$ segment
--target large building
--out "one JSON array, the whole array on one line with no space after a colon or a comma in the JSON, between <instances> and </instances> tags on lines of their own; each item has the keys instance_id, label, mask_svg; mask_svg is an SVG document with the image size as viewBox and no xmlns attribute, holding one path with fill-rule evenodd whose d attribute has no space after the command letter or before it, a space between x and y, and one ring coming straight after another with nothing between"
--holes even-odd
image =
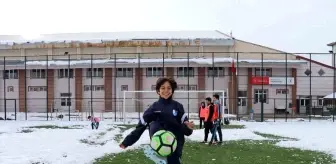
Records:
<instances>
[{"instance_id":1,"label":"large building","mask_svg":"<svg viewBox=\"0 0 336 164\"><path fill-rule=\"evenodd\" d=\"M312 95L312 105L323 106L323 96L331 93L333 86L333 76L334 67L317 62L310 59L234 38L219 31L180 31L178 32L134 32L100 33L53 34L43 35L35 40L28 41L20 36L0 36L1 79L0 84L0 110L10 112L17 108L19 112L51 112L55 109L73 112L77 111L84 112L92 109L96 112L119 111L125 108L127 112L142 111L158 98L156 93L138 92L140 93L130 92L125 94L125 104L123 91L154 91L156 79L163 75L177 79L179 91L186 91L176 93L174 98L183 103L185 110L197 113L199 104L204 98L214 93L200 91L223 90L226 108L232 113L247 114L252 107L257 114L263 108L265 113L280 113L286 108L291 112L294 108L297 113L306 114L306 108L310 103L310 95Z\"/></svg>"}]
</instances>

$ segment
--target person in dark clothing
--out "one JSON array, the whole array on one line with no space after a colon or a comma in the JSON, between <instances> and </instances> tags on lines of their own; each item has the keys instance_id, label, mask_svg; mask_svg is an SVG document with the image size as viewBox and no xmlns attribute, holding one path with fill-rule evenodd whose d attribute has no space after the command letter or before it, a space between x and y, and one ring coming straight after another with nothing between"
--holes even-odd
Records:
<instances>
[{"instance_id":1,"label":"person in dark clothing","mask_svg":"<svg viewBox=\"0 0 336 164\"><path fill-rule=\"evenodd\" d=\"M213 104L217 106L218 112L219 117L217 118L219 119L215 120L217 125L218 125L215 131L213 132L216 132L217 131L219 136L219 140L221 140L217 143L220 144L221 144L223 140L222 137L222 131L221 126L222 116L221 105L219 100L219 96L218 94L214 94L213 97ZM217 135L215 135L215 141L217 141Z\"/></svg>"},{"instance_id":2,"label":"person in dark clothing","mask_svg":"<svg viewBox=\"0 0 336 164\"><path fill-rule=\"evenodd\" d=\"M207 110L209 110L207 115L205 119L204 126L205 130L204 128L204 141L201 143L207 143L209 133L213 127L213 123L212 119L214 112L214 107L211 101L211 99L212 98L208 97L204 100L206 100L207 108Z\"/></svg>"},{"instance_id":3,"label":"person in dark clothing","mask_svg":"<svg viewBox=\"0 0 336 164\"><path fill-rule=\"evenodd\" d=\"M202 123L203 123L205 119L204 115L204 111L202 110L205 110L205 106L206 108L205 102L201 102L201 105L199 109L199 116L200 120L199 118L200 122L200 129L202 129Z\"/></svg>"},{"instance_id":4,"label":"person in dark clothing","mask_svg":"<svg viewBox=\"0 0 336 164\"><path fill-rule=\"evenodd\" d=\"M177 140L177 147L174 153L167 157L168 164L181 164L182 151L185 141L184 135L188 136L192 135L194 124L192 121L189 122L187 115L184 111L183 105L178 102L173 100L172 97L174 92L177 87L175 80L168 78L159 78L156 84L156 91L159 96L159 100L153 103L144 113L134 131L131 132L122 142L119 146L124 149L138 141L138 140L146 129L149 128L149 132L150 138L154 135L154 133L160 130L164 130L171 131L175 136Z\"/></svg>"}]
</instances>

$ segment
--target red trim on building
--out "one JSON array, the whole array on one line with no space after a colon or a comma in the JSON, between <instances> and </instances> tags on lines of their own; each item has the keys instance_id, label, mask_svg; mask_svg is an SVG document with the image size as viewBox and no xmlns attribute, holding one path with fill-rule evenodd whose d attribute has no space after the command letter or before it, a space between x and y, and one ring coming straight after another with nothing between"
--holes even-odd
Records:
<instances>
[{"instance_id":1,"label":"red trim on building","mask_svg":"<svg viewBox=\"0 0 336 164\"><path fill-rule=\"evenodd\" d=\"M300 59L305 60L312 63L320 65L324 67L332 69L336 69L336 68L326 64L313 60L310 59L302 56L296 56L296 59Z\"/></svg>"}]
</instances>

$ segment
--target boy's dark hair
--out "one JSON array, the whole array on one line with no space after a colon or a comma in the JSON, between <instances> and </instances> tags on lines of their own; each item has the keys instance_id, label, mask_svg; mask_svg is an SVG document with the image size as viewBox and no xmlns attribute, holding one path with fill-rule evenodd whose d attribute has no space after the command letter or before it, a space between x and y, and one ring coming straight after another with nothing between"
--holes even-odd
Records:
<instances>
[{"instance_id":1,"label":"boy's dark hair","mask_svg":"<svg viewBox=\"0 0 336 164\"><path fill-rule=\"evenodd\" d=\"M92 118L90 117L92 116L88 116L88 119Z\"/></svg>"},{"instance_id":2,"label":"boy's dark hair","mask_svg":"<svg viewBox=\"0 0 336 164\"><path fill-rule=\"evenodd\" d=\"M212 101L210 97L208 97L204 100L211 102Z\"/></svg>"},{"instance_id":3,"label":"boy's dark hair","mask_svg":"<svg viewBox=\"0 0 336 164\"><path fill-rule=\"evenodd\" d=\"M156 92L159 92L160 88L165 82L169 82L171 86L172 90L172 93L174 93L174 92L177 88L177 84L175 80L172 78L162 77L164 78L159 78L156 83Z\"/></svg>"},{"instance_id":4,"label":"boy's dark hair","mask_svg":"<svg viewBox=\"0 0 336 164\"><path fill-rule=\"evenodd\" d=\"M218 94L214 94L213 97L216 97L214 98L219 99L219 95Z\"/></svg>"}]
</instances>

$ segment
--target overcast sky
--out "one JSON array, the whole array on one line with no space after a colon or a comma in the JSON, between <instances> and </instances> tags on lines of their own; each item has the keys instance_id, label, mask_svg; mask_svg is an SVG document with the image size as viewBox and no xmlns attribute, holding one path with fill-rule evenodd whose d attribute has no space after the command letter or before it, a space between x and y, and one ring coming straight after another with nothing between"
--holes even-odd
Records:
<instances>
[{"instance_id":1,"label":"overcast sky","mask_svg":"<svg viewBox=\"0 0 336 164\"><path fill-rule=\"evenodd\" d=\"M0 30L0 34L22 34L28 36L33 36L37 34L73 32L100 32L158 30L219 30L225 33L232 31L234 37L289 52L328 52L331 48L325 45L336 40L336 0L224 0L0 0L0 13L1 17Z\"/></svg>"}]
</instances>

